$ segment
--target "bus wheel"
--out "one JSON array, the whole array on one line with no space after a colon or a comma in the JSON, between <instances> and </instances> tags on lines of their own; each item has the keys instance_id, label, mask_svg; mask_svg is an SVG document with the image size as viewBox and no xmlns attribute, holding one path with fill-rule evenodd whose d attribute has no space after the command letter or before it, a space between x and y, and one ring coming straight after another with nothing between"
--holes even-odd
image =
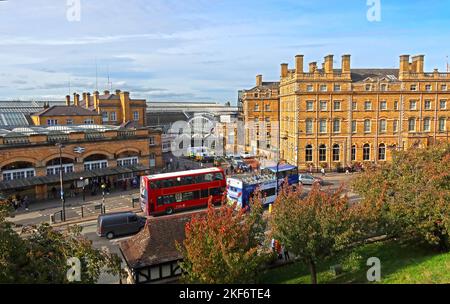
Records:
<instances>
[{"instance_id":1,"label":"bus wheel","mask_svg":"<svg viewBox=\"0 0 450 304\"><path fill-rule=\"evenodd\" d=\"M165 211L167 215L169 215L173 213L173 209L171 208L167 208Z\"/></svg>"}]
</instances>

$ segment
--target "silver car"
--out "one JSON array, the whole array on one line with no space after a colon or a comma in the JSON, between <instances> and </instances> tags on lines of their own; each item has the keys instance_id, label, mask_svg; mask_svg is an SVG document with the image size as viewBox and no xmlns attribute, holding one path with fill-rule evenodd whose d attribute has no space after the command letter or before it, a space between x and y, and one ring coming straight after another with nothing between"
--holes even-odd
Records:
<instances>
[{"instance_id":1,"label":"silver car","mask_svg":"<svg viewBox=\"0 0 450 304\"><path fill-rule=\"evenodd\" d=\"M315 177L309 174L299 174L299 183L303 185L312 185L317 182L321 185L323 185L323 179L319 178L320 177Z\"/></svg>"}]
</instances>

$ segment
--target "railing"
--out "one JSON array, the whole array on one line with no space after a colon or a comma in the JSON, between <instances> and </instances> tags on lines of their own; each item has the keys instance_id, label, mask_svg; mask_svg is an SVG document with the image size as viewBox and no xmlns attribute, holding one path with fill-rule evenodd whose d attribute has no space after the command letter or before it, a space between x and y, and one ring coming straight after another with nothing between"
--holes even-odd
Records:
<instances>
[{"instance_id":1,"label":"railing","mask_svg":"<svg viewBox=\"0 0 450 304\"><path fill-rule=\"evenodd\" d=\"M134 137L137 134L135 133L137 132L128 130L126 131L118 131L117 136L120 138Z\"/></svg>"},{"instance_id":2,"label":"railing","mask_svg":"<svg viewBox=\"0 0 450 304\"><path fill-rule=\"evenodd\" d=\"M3 144L12 145L29 144L30 142L29 138L24 136L25 137L5 137L3 141L5 143Z\"/></svg>"},{"instance_id":3,"label":"railing","mask_svg":"<svg viewBox=\"0 0 450 304\"><path fill-rule=\"evenodd\" d=\"M57 135L48 135L47 137L47 141L52 143L61 142L65 142L69 141L69 135L67 134L61 134Z\"/></svg>"},{"instance_id":4,"label":"railing","mask_svg":"<svg viewBox=\"0 0 450 304\"><path fill-rule=\"evenodd\" d=\"M104 138L104 135L102 133L98 132L90 132L85 134L85 139L88 140L96 140Z\"/></svg>"}]
</instances>

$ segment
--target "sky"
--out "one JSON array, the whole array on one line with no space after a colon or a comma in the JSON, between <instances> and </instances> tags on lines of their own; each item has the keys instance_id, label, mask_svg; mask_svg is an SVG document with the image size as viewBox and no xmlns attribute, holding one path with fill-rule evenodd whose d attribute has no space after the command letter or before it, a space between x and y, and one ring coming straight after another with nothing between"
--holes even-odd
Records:
<instances>
[{"instance_id":1,"label":"sky","mask_svg":"<svg viewBox=\"0 0 450 304\"><path fill-rule=\"evenodd\" d=\"M305 71L309 61L323 62L323 56L335 54L335 66L340 67L341 54L351 54L352 68L397 68L401 54L425 54L425 70L431 71L435 68L445 72L447 57L450 53L450 1L428 0L184 0L0 0L0 100L63 100L68 93L112 89L128 90L134 98L145 98L149 101L236 102L238 90L253 88L256 74L262 74L265 81L279 81L280 63L286 62L293 68L295 54L305 55ZM367 17L368 11L375 14L377 21ZM380 2L380 10L375 10L377 6L374 2Z\"/></svg>"}]
</instances>

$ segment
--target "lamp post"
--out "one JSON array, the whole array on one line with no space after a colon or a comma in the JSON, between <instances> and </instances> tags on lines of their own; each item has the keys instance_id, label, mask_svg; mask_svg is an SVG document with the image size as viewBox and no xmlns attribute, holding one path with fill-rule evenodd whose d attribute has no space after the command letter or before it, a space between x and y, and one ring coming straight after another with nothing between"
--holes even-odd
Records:
<instances>
[{"instance_id":1,"label":"lamp post","mask_svg":"<svg viewBox=\"0 0 450 304\"><path fill-rule=\"evenodd\" d=\"M64 147L65 146L61 143L57 143L56 145L59 149L60 168L59 172L60 174L60 193L62 205L62 221L65 221L66 219L65 204L65 199L63 183L63 174L62 155L62 150Z\"/></svg>"},{"instance_id":2,"label":"lamp post","mask_svg":"<svg viewBox=\"0 0 450 304\"><path fill-rule=\"evenodd\" d=\"M83 202L85 202L85 186L84 177L80 177L80 181L82 182L82 192Z\"/></svg>"},{"instance_id":3,"label":"lamp post","mask_svg":"<svg viewBox=\"0 0 450 304\"><path fill-rule=\"evenodd\" d=\"M106 186L105 183L102 183L101 187L102 189L102 211L103 213L105 202L105 190Z\"/></svg>"}]
</instances>

